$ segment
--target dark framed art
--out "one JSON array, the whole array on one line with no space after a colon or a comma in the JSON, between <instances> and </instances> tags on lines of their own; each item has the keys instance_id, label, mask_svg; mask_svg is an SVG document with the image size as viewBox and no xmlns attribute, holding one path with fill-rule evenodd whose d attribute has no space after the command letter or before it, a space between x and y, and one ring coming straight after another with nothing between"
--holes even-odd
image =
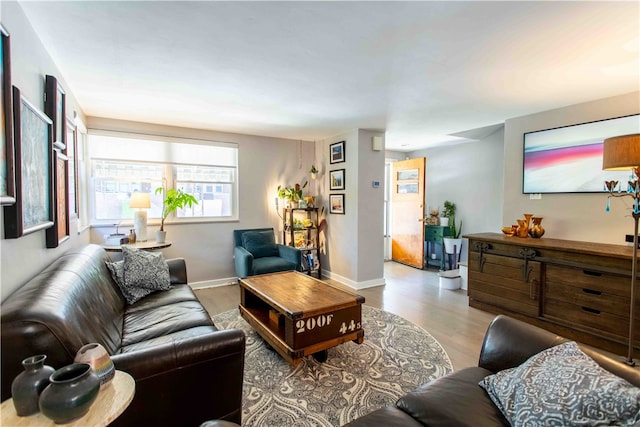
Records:
<instances>
[{"instance_id":1,"label":"dark framed art","mask_svg":"<svg viewBox=\"0 0 640 427\"><path fill-rule=\"evenodd\" d=\"M66 153L66 96L64 90L58 82L57 78L51 75L46 75L45 80L45 113L52 119L54 132L53 139L54 146L62 150L65 155Z\"/></svg>"},{"instance_id":2,"label":"dark framed art","mask_svg":"<svg viewBox=\"0 0 640 427\"><path fill-rule=\"evenodd\" d=\"M73 119L67 117L67 123L66 127L67 133L67 149L68 165L69 209L69 213L70 217L78 217L78 184L77 180L78 172L77 151L78 147L77 134L77 128Z\"/></svg>"},{"instance_id":3,"label":"dark framed art","mask_svg":"<svg viewBox=\"0 0 640 427\"><path fill-rule=\"evenodd\" d=\"M10 205L15 203L15 169L12 108L11 72L10 53L10 39L9 34L4 27L0 23L0 33L1 37L0 50L0 152L1 159L0 162L0 205Z\"/></svg>"},{"instance_id":4,"label":"dark framed art","mask_svg":"<svg viewBox=\"0 0 640 427\"><path fill-rule=\"evenodd\" d=\"M345 162L345 141L339 141L341 142L334 143L330 145L330 164Z\"/></svg>"},{"instance_id":5,"label":"dark framed art","mask_svg":"<svg viewBox=\"0 0 640 427\"><path fill-rule=\"evenodd\" d=\"M54 210L52 194L53 188L53 173L52 121L25 98L21 94L19 89L13 86L13 104L15 149L16 193L16 204L4 207L5 238L16 238L33 232L51 227L54 223Z\"/></svg>"},{"instance_id":6,"label":"dark framed art","mask_svg":"<svg viewBox=\"0 0 640 427\"><path fill-rule=\"evenodd\" d=\"M339 169L337 170L330 171L330 190L345 190L345 169Z\"/></svg>"},{"instance_id":7,"label":"dark framed art","mask_svg":"<svg viewBox=\"0 0 640 427\"><path fill-rule=\"evenodd\" d=\"M54 248L58 246L69 238L69 216L68 193L68 158L59 147L53 150L54 155L53 172L54 179L53 190L54 221L54 225L46 230L46 244L47 248Z\"/></svg>"},{"instance_id":8,"label":"dark framed art","mask_svg":"<svg viewBox=\"0 0 640 427\"><path fill-rule=\"evenodd\" d=\"M345 194L329 194L330 212L332 214L345 214L345 206L344 208L345 200Z\"/></svg>"}]
</instances>

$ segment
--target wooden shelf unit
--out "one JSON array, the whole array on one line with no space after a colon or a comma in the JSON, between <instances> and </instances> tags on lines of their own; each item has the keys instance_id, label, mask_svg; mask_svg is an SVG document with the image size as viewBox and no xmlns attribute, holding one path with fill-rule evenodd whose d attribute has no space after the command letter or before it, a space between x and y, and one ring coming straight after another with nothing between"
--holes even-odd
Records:
<instances>
[{"instance_id":1,"label":"wooden shelf unit","mask_svg":"<svg viewBox=\"0 0 640 427\"><path fill-rule=\"evenodd\" d=\"M318 208L283 208L283 244L295 247L302 252L302 271L310 275L319 279L321 278L321 263L319 253ZM301 226L301 221L306 219L311 220L312 225L308 227Z\"/></svg>"},{"instance_id":2,"label":"wooden shelf unit","mask_svg":"<svg viewBox=\"0 0 640 427\"><path fill-rule=\"evenodd\" d=\"M629 312L632 248L627 246L542 238L541 239L509 237L496 233L481 233L463 236L469 239L468 270L468 285L469 305L489 312L506 314L536 325L568 338L621 355L627 354L629 323ZM634 349L635 357L640 356L640 322L636 315ZM640 305L640 296L635 301L637 314Z\"/></svg>"}]
</instances>

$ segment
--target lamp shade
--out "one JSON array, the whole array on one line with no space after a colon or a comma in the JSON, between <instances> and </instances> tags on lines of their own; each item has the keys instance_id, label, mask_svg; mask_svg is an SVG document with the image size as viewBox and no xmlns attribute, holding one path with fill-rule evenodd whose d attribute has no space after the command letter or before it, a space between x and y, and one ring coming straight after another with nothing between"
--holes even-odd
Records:
<instances>
[{"instance_id":1,"label":"lamp shade","mask_svg":"<svg viewBox=\"0 0 640 427\"><path fill-rule=\"evenodd\" d=\"M603 169L608 170L618 170L631 169L640 167L640 134L631 134L604 139L603 156Z\"/></svg>"},{"instance_id":2,"label":"lamp shade","mask_svg":"<svg viewBox=\"0 0 640 427\"><path fill-rule=\"evenodd\" d=\"M150 199L150 194L148 193L137 192L133 192L130 201L130 208L151 208Z\"/></svg>"}]
</instances>

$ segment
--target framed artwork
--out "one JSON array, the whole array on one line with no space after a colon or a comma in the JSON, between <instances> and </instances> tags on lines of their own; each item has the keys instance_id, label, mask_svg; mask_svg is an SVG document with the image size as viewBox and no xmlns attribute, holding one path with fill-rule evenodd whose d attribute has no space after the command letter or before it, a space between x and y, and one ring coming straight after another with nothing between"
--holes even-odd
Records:
<instances>
[{"instance_id":1,"label":"framed artwork","mask_svg":"<svg viewBox=\"0 0 640 427\"><path fill-rule=\"evenodd\" d=\"M341 142L334 143L330 145L330 164L345 162L345 141L339 141Z\"/></svg>"},{"instance_id":2,"label":"framed artwork","mask_svg":"<svg viewBox=\"0 0 640 427\"><path fill-rule=\"evenodd\" d=\"M61 149L57 148L53 150L54 155L53 172L54 180L53 189L54 225L46 230L46 244L47 248L54 248L58 246L69 238L69 216L68 193L68 157L62 153Z\"/></svg>"},{"instance_id":3,"label":"framed artwork","mask_svg":"<svg viewBox=\"0 0 640 427\"><path fill-rule=\"evenodd\" d=\"M0 163L0 205L10 205L16 202L15 193L15 169L12 106L11 74L10 57L10 41L9 34L4 27L0 23L0 33L1 37L0 50L0 154L1 158Z\"/></svg>"},{"instance_id":4,"label":"framed artwork","mask_svg":"<svg viewBox=\"0 0 640 427\"><path fill-rule=\"evenodd\" d=\"M330 171L330 190L345 190L345 169L339 169L337 170Z\"/></svg>"},{"instance_id":5,"label":"framed artwork","mask_svg":"<svg viewBox=\"0 0 640 427\"><path fill-rule=\"evenodd\" d=\"M15 146L16 204L4 207L5 238L16 238L33 232L51 227L54 223L54 210L52 194L53 190L53 176L52 121L25 98L21 94L19 89L13 86L13 106Z\"/></svg>"},{"instance_id":6,"label":"framed artwork","mask_svg":"<svg viewBox=\"0 0 640 427\"><path fill-rule=\"evenodd\" d=\"M66 98L65 93L55 77L50 75L46 75L45 80L45 112L51 119L53 123L54 135L53 140L54 146L62 150L63 154L66 154Z\"/></svg>"},{"instance_id":7,"label":"framed artwork","mask_svg":"<svg viewBox=\"0 0 640 427\"><path fill-rule=\"evenodd\" d=\"M68 182L69 190L68 194L69 204L69 213L70 217L78 217L78 185L77 178L78 174L77 149L78 149L77 132L76 126L72 118L67 118L66 131L67 129L67 140L68 174Z\"/></svg>"},{"instance_id":8,"label":"framed artwork","mask_svg":"<svg viewBox=\"0 0 640 427\"><path fill-rule=\"evenodd\" d=\"M330 212L332 214L345 214L344 203L345 203L344 194L329 194Z\"/></svg>"}]
</instances>

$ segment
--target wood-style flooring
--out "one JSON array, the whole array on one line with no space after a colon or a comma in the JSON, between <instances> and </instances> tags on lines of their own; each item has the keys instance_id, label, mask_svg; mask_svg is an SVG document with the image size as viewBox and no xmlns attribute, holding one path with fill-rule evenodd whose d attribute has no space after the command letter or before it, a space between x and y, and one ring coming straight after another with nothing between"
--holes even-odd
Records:
<instances>
[{"instance_id":1,"label":"wood-style flooring","mask_svg":"<svg viewBox=\"0 0 640 427\"><path fill-rule=\"evenodd\" d=\"M440 290L437 272L417 269L393 262L386 262L384 270L386 285L356 292L366 298L365 304L394 313L425 329L440 342L450 357L455 370L470 366L477 366L481 344L488 325L495 315L469 307L465 290ZM240 293L238 285L196 289L196 294L210 314L214 315L238 307ZM335 285L341 285L337 282L328 280ZM349 288L341 287L348 292Z\"/></svg>"}]
</instances>

